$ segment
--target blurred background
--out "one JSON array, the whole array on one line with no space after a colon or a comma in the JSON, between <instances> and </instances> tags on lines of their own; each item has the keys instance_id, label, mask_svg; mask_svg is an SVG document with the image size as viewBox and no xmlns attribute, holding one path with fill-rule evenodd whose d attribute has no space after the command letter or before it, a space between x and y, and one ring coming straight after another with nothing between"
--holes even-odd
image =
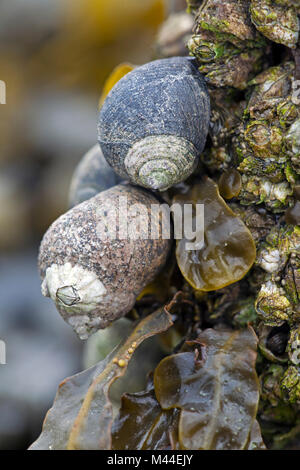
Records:
<instances>
[{"instance_id":1,"label":"blurred background","mask_svg":"<svg viewBox=\"0 0 300 470\"><path fill-rule=\"evenodd\" d=\"M71 177L75 167L86 151L96 143L96 128L99 98L106 79L115 66L124 61L138 65L157 58L186 53L181 40L192 29L192 18L185 13L185 0L0 0L0 80L6 83L6 104L0 104L0 339L6 343L6 365L0 365L0 449L25 449L40 433L44 416L53 401L59 381L82 369L82 343L59 316L50 300L42 297L36 263L38 247L41 237L51 223L68 208L68 191Z\"/></svg>"}]
</instances>

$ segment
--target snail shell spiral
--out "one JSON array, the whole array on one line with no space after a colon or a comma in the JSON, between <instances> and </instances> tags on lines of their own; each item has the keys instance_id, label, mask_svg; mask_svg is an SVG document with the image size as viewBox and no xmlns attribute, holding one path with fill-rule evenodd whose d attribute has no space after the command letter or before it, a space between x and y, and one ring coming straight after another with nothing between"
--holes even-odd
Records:
<instances>
[{"instance_id":1,"label":"snail shell spiral","mask_svg":"<svg viewBox=\"0 0 300 470\"><path fill-rule=\"evenodd\" d=\"M147 188L163 190L185 180L193 171L197 163L198 157L205 145L210 119L210 104L209 95L204 81L192 59L185 57L176 57L151 62L135 69L120 80L107 96L99 115L98 140L106 160L121 177L128 179L133 183Z\"/></svg>"}]
</instances>

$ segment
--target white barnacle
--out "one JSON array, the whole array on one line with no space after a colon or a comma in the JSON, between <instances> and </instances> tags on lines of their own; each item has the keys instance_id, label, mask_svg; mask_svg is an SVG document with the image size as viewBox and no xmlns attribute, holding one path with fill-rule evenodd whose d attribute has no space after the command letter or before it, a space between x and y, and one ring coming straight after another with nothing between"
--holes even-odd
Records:
<instances>
[{"instance_id":1,"label":"white barnacle","mask_svg":"<svg viewBox=\"0 0 300 470\"><path fill-rule=\"evenodd\" d=\"M276 320L285 321L289 319L289 315L291 315L292 311L291 305L289 301L285 295L281 287L277 286L273 281L268 281L262 285L258 297L257 304L258 308L262 301L266 304L271 312L268 313L268 316Z\"/></svg>"},{"instance_id":2,"label":"white barnacle","mask_svg":"<svg viewBox=\"0 0 300 470\"><path fill-rule=\"evenodd\" d=\"M264 249L266 250L262 250L260 254L258 259L258 263L266 272L273 273L279 270L280 264L280 253L278 249Z\"/></svg>"},{"instance_id":3,"label":"white barnacle","mask_svg":"<svg viewBox=\"0 0 300 470\"><path fill-rule=\"evenodd\" d=\"M45 277L42 284L42 295L52 298L63 317L74 329L82 339L86 338L92 328L96 327L94 318L91 326L91 319L89 314L92 314L103 300L106 294L106 289L95 273L83 268L78 265L72 266L69 261L63 265L52 264L46 271ZM101 318L98 318L98 323L101 323Z\"/></svg>"},{"instance_id":4,"label":"white barnacle","mask_svg":"<svg viewBox=\"0 0 300 470\"><path fill-rule=\"evenodd\" d=\"M261 182L261 191L264 196L269 197L271 193L272 187L272 186L271 182L265 179L262 179Z\"/></svg>"},{"instance_id":5,"label":"white barnacle","mask_svg":"<svg viewBox=\"0 0 300 470\"><path fill-rule=\"evenodd\" d=\"M300 151L300 119L297 119L291 126L286 136L286 142L292 151L295 155L298 155Z\"/></svg>"},{"instance_id":6,"label":"white barnacle","mask_svg":"<svg viewBox=\"0 0 300 470\"><path fill-rule=\"evenodd\" d=\"M260 191L263 196L271 201L276 199L284 203L287 197L287 196L291 195L293 191L292 190L288 182L286 181L278 183L271 183L269 180L263 179L261 181L261 186Z\"/></svg>"},{"instance_id":7,"label":"white barnacle","mask_svg":"<svg viewBox=\"0 0 300 470\"><path fill-rule=\"evenodd\" d=\"M292 195L293 191L289 185L287 181L285 181L280 183L274 184L273 191L275 198L284 203L287 197L287 196Z\"/></svg>"}]
</instances>

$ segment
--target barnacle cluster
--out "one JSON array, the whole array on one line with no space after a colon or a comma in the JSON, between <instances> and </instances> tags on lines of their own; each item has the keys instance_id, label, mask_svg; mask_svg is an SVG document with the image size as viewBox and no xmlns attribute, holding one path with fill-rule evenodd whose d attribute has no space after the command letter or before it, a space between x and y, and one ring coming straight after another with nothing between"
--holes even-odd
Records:
<instances>
[{"instance_id":1,"label":"barnacle cluster","mask_svg":"<svg viewBox=\"0 0 300 470\"><path fill-rule=\"evenodd\" d=\"M258 363L262 391L259 415L266 438L275 448L284 447L297 433L293 430L299 420L300 388L300 210L299 193L300 165L299 58L300 2L291 0L209 0L196 2L189 0L189 10L195 17L194 34L188 44L190 54L197 59L199 70L205 75L211 99L212 112L209 133L210 138L200 159L209 173L218 183L221 196L229 200L228 205L235 214L239 216L251 233L256 245L256 260L248 275L240 283L235 295L226 288L221 290L223 296L209 294L210 318L229 318L232 325L240 327L248 321L253 325L259 338L260 359ZM287 428L291 429L291 434L285 435Z\"/></svg>"},{"instance_id":2,"label":"barnacle cluster","mask_svg":"<svg viewBox=\"0 0 300 470\"><path fill-rule=\"evenodd\" d=\"M236 0L208 0L201 4L196 14L196 25L194 31L194 35L189 42L189 48L191 52L198 60L200 65L199 70L206 75L208 82L215 86L231 86L240 89L246 88L249 78L259 71L261 66L265 48L265 41L263 37L255 28L249 16L249 2Z\"/></svg>"},{"instance_id":3,"label":"barnacle cluster","mask_svg":"<svg viewBox=\"0 0 300 470\"><path fill-rule=\"evenodd\" d=\"M280 325L285 321L290 323L291 327L300 321L299 299L298 295L300 288L300 226L294 226L286 225L282 227L274 226L266 237L264 241L260 243L257 259L257 265L265 272L264 281L259 292L256 302L256 307L258 315L267 325Z\"/></svg>"},{"instance_id":4,"label":"barnacle cluster","mask_svg":"<svg viewBox=\"0 0 300 470\"><path fill-rule=\"evenodd\" d=\"M299 106L295 103L293 98L295 65L291 62L286 62L281 65L269 68L251 81L249 85L254 87L246 107L242 121L233 140L237 168L242 174L243 185L240 197L242 202L246 204L264 202L269 209L279 212L288 207L292 200L294 189L300 174L299 169L299 154L297 146L299 119Z\"/></svg>"},{"instance_id":5,"label":"barnacle cluster","mask_svg":"<svg viewBox=\"0 0 300 470\"><path fill-rule=\"evenodd\" d=\"M300 11L300 5L299 1L287 0L251 0L250 5L250 11L251 19L256 28L265 36L274 42L282 44L290 48L296 48L299 37L299 24L298 15Z\"/></svg>"}]
</instances>

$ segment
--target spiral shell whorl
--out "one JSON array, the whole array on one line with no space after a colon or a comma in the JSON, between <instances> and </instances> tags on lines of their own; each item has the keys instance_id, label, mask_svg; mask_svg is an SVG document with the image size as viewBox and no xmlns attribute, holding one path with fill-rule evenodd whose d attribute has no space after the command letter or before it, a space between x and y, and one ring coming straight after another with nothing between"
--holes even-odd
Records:
<instances>
[{"instance_id":1,"label":"spiral shell whorl","mask_svg":"<svg viewBox=\"0 0 300 470\"><path fill-rule=\"evenodd\" d=\"M123 178L128 179L135 184L153 189L164 189L186 179L192 172L195 166L197 156L201 154L205 145L210 119L210 101L205 82L198 70L194 60L186 57L176 57L151 62L137 68L123 77L109 93L100 111L98 131L98 140L104 156L111 167Z\"/></svg>"},{"instance_id":2,"label":"spiral shell whorl","mask_svg":"<svg viewBox=\"0 0 300 470\"><path fill-rule=\"evenodd\" d=\"M151 189L165 190L186 178L192 173L197 163L197 151L193 144L183 138L169 135L163 136L149 136L134 144L127 154L124 162L128 175L134 182Z\"/></svg>"}]
</instances>

